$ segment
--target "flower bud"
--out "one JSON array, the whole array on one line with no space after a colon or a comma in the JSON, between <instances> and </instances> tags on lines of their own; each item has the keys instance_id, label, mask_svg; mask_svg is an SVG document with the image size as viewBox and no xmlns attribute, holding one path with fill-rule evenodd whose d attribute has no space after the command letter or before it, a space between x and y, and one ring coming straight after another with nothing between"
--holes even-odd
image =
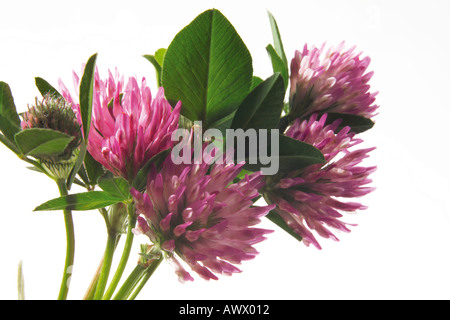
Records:
<instances>
[{"instance_id":1,"label":"flower bud","mask_svg":"<svg viewBox=\"0 0 450 320\"><path fill-rule=\"evenodd\" d=\"M48 94L43 97L42 101L40 101L36 98L34 106L28 107L28 111L22 114L23 121L21 122L22 129L37 128L53 129L64 133L75 138L70 142L63 154L55 158L45 159L50 161L57 162L60 160L67 160L71 158L74 151L81 144L81 133L80 126L72 109L70 104L65 101L63 97L56 97Z\"/></svg>"},{"instance_id":2,"label":"flower bud","mask_svg":"<svg viewBox=\"0 0 450 320\"><path fill-rule=\"evenodd\" d=\"M50 129L58 131L74 137L63 152L57 155L42 156L38 158L45 169L55 178L67 178L76 160L78 153L78 148L81 142L81 133L80 126L72 109L70 104L65 101L63 97L56 97L47 93L40 102L36 97L35 105L28 106L28 110L21 115L23 119L21 125L23 130L34 128Z\"/></svg>"},{"instance_id":3,"label":"flower bud","mask_svg":"<svg viewBox=\"0 0 450 320\"><path fill-rule=\"evenodd\" d=\"M111 205L108 211L108 217L109 223L113 231L117 233L117 234L126 233L127 215L127 207L124 203L120 202L115 204Z\"/></svg>"}]
</instances>

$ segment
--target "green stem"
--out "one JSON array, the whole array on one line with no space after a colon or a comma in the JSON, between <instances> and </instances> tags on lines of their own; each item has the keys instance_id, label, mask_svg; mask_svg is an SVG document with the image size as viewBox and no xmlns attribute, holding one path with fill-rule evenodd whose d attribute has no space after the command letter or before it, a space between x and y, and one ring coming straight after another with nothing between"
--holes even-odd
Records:
<instances>
[{"instance_id":1,"label":"green stem","mask_svg":"<svg viewBox=\"0 0 450 320\"><path fill-rule=\"evenodd\" d=\"M124 248L121 259L118 266L113 278L102 300L107 300L111 298L121 278L126 266L131 250L134 238L133 228L135 227L136 223L137 217L135 213L134 203L130 202L127 207L128 215L128 221L127 234L125 242Z\"/></svg>"},{"instance_id":2,"label":"green stem","mask_svg":"<svg viewBox=\"0 0 450 320\"><path fill-rule=\"evenodd\" d=\"M105 253L102 258L94 276L90 283L90 284L84 296L84 300L90 300L94 299L101 274L104 273L102 270L104 263L105 257ZM112 257L119 242L121 235L121 225L119 226L116 225L112 226L111 223L110 218L106 209L104 208L100 208L99 211L103 217L105 222L106 227L108 234L115 234L116 239L114 248L114 252L109 255ZM122 206L120 205L127 207L122 203L118 203L114 205L109 209L112 210L117 206ZM117 224L117 217L118 211L114 211L116 216L114 220L114 218L111 220ZM109 273L111 266L112 261L107 272ZM105 287L101 288L104 292ZM98 299L101 298L99 293ZM119 223L121 223L120 220L119 218ZM109 241L106 245L108 246Z\"/></svg>"},{"instance_id":3,"label":"green stem","mask_svg":"<svg viewBox=\"0 0 450 320\"><path fill-rule=\"evenodd\" d=\"M99 277L95 291L94 300L100 300L104 293L109 275L112 263L116 242L117 236L112 230L108 230L107 244L106 245L103 262Z\"/></svg>"},{"instance_id":4,"label":"green stem","mask_svg":"<svg viewBox=\"0 0 450 320\"><path fill-rule=\"evenodd\" d=\"M104 258L104 256L103 256L97 268L96 273L95 273L83 298L83 300L90 300L94 299L94 297L97 286L101 272L103 264ZM116 237L116 242L115 247L116 249L121 236L119 233Z\"/></svg>"},{"instance_id":5,"label":"green stem","mask_svg":"<svg viewBox=\"0 0 450 320\"><path fill-rule=\"evenodd\" d=\"M68 292L69 288L69 283L72 272L75 250L75 241L73 220L71 210L65 209L64 212L64 216L66 232L66 254L64 271L59 293L58 300L63 300L67 299ZM57 183L61 196L65 196L69 194L66 187L66 183L65 179L58 179Z\"/></svg>"},{"instance_id":6,"label":"green stem","mask_svg":"<svg viewBox=\"0 0 450 320\"><path fill-rule=\"evenodd\" d=\"M130 296L129 300L134 300L148 281L162 261L164 256L160 255L162 256L158 259L153 261L151 265L147 268L143 277L139 284L136 288L132 295Z\"/></svg>"},{"instance_id":7,"label":"green stem","mask_svg":"<svg viewBox=\"0 0 450 320\"><path fill-rule=\"evenodd\" d=\"M138 264L131 273L121 287L117 293L114 297L113 300L126 300L129 295L130 295L133 289L139 282L143 276L146 269L145 267L139 264Z\"/></svg>"}]
</instances>

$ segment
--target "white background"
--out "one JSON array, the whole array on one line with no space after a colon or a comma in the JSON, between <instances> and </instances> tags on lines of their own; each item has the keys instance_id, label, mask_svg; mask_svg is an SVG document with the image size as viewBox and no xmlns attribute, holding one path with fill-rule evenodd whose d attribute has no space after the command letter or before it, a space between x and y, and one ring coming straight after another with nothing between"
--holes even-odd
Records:
<instances>
[{"instance_id":1,"label":"white background","mask_svg":"<svg viewBox=\"0 0 450 320\"><path fill-rule=\"evenodd\" d=\"M242 265L242 273L208 282L196 276L193 283L179 284L171 265L163 262L138 298L145 299L450 299L450 175L448 170L449 72L449 6L445 1L184 1L16 1L2 2L2 18L0 22L0 80L10 84L18 111L22 113L38 94L33 78L39 75L57 87L59 77L72 89L71 70L79 71L92 53L99 52L97 63L102 74L116 67L126 76L146 77L152 88L156 87L153 67L141 55L154 53L159 47L167 47L177 32L203 11L214 7L220 10L236 28L252 54L255 74L265 78L272 73L265 46L272 41L266 10L270 10L277 19L289 61L304 44L338 43L342 40L373 58L369 69L376 71L371 83L373 91L380 91L376 101L380 106L375 127L364 135L365 145L378 147L365 164L379 166L373 177L376 191L360 200L370 208L344 220L359 225L350 232L337 234L341 241L320 240L324 250L304 246L278 229L256 248L261 252L257 258ZM24 261L26 299L55 299L58 293L65 255L65 234L62 214L58 212L31 212L38 204L59 195L55 184L44 176L26 169L27 165L1 144L0 149L0 299L16 299L16 273L18 261ZM97 212L74 212L76 239L76 258L69 299L78 299L82 297L103 252L106 234L102 219ZM131 254L131 269L138 252L137 246ZM265 220L262 225L269 228L276 227ZM136 245L146 239L137 238Z\"/></svg>"}]
</instances>

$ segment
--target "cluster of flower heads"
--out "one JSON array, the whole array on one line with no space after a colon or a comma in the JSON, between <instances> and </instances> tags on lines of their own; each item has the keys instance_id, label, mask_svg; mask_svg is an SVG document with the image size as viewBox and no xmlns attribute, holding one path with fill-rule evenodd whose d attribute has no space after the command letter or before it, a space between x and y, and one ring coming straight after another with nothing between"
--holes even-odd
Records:
<instances>
[{"instance_id":1,"label":"cluster of flower heads","mask_svg":"<svg viewBox=\"0 0 450 320\"><path fill-rule=\"evenodd\" d=\"M265 239L264 235L272 231L252 227L275 206L254 207L252 199L259 197L259 190L264 184L264 177L259 173L252 174L234 185L232 182L240 172L243 164L209 165L210 161L200 164L186 164L175 165L169 155L158 173L155 169L149 176L146 191L142 193L135 189L131 189L139 216L135 232L146 234L155 245L159 247L174 264L180 281L194 280L175 257L176 254L189 265L191 269L205 279L218 279L213 273L230 274L241 271L233 265L253 258L257 252L253 245ZM129 180L133 178L141 167L156 154L172 146L171 133L178 128L181 103L172 108L164 98L164 89L160 87L154 100L143 78L141 88L134 77L124 87L123 79L110 73L107 81L102 81L96 71L93 100L92 120L88 142L88 150L93 158L114 174ZM64 85L60 83L62 95L72 104L80 122L79 105ZM79 86L79 77L74 73L75 88Z\"/></svg>"},{"instance_id":2,"label":"cluster of flower heads","mask_svg":"<svg viewBox=\"0 0 450 320\"><path fill-rule=\"evenodd\" d=\"M345 51L342 43L335 49L314 48L310 50L305 46L302 52L297 51L291 63L290 88L290 125L285 133L289 137L311 144L324 154L325 164L314 165L289 173L266 177L257 172L235 182L244 164L212 164L174 164L170 156L165 159L160 170L153 169L149 175L145 191L131 189L138 217L135 233L147 235L154 245L172 262L181 281L194 280L176 257L177 256L203 279L217 279L216 274L232 274L240 271L235 265L255 257L257 253L254 245L262 241L272 231L255 227L265 215L271 211L279 215L293 231L298 234L306 245L320 246L313 232L325 238L337 239L330 229L349 231L346 223L340 220L344 213L366 208L357 202L345 202L344 199L363 196L371 191L369 175L376 169L359 165L373 148L351 149L362 142L349 127L340 128L340 119L327 124L327 112L352 114L369 118L374 116L378 106L374 104L376 93L370 93L368 82L373 73L366 73L370 60L354 53L354 48ZM131 181L146 162L160 152L174 146L170 136L179 126L181 101L173 109L165 97L161 87L153 98L144 78L140 83L133 77L126 84L121 76L109 72L107 80L102 80L96 70L94 87L92 119L87 148L92 157L114 174ZM81 123L79 104L61 81L60 89L66 102L72 106L76 118ZM23 128L38 118L30 111L24 118ZM255 207L254 202L262 194L270 205ZM79 88L79 77L74 73L75 89Z\"/></svg>"},{"instance_id":3,"label":"cluster of flower heads","mask_svg":"<svg viewBox=\"0 0 450 320\"><path fill-rule=\"evenodd\" d=\"M326 50L324 45L320 48L308 49L306 44L302 52L297 51L291 62L290 85L290 112L289 116L293 123L284 134L290 137L311 144L323 153L326 164L310 166L304 169L270 178L271 184L266 186L264 195L268 202L277 204L275 211L286 223L292 231L302 237L302 242L308 246L312 243L317 249L321 247L314 233L322 237L338 240L331 230L349 232L348 224L340 220L345 213L366 209L361 203L344 200L360 197L372 191L372 187L367 186L371 181L368 176L377 168L360 166L362 162L374 148L355 149L351 148L362 142L348 126L341 128L339 119L327 123L327 113L349 114L370 118L374 116L378 106L374 104L376 93L369 92L370 87L368 83L374 72L365 73L370 62L370 57L360 58L362 53L356 54L354 47L345 51L343 42L336 47Z\"/></svg>"}]
</instances>

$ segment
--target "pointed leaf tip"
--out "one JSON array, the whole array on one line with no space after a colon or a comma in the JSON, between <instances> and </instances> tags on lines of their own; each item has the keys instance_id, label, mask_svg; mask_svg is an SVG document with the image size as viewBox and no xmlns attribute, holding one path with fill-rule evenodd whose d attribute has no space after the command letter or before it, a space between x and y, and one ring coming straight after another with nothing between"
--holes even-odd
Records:
<instances>
[{"instance_id":1,"label":"pointed leaf tip","mask_svg":"<svg viewBox=\"0 0 450 320\"><path fill-rule=\"evenodd\" d=\"M252 82L253 67L250 53L242 40L231 23L224 17L220 11L214 9L206 11L199 15L187 26L176 35L165 53L162 74L162 83L167 98L173 105L181 100L183 104L181 114L193 121L202 120L205 130L212 124L227 116L235 110L249 92Z\"/></svg>"},{"instance_id":2,"label":"pointed leaf tip","mask_svg":"<svg viewBox=\"0 0 450 320\"><path fill-rule=\"evenodd\" d=\"M95 75L95 69L97 56L97 52L88 59L84 71L80 84L80 95L79 99L80 103L80 111L83 129L84 139L87 140L89 132L91 120L92 108L92 104L94 87Z\"/></svg>"},{"instance_id":3,"label":"pointed leaf tip","mask_svg":"<svg viewBox=\"0 0 450 320\"><path fill-rule=\"evenodd\" d=\"M91 191L89 192L81 193L64 196L50 200L36 207L33 211L42 211L65 210L84 211L97 209L106 207L111 205L123 201L120 198L113 196L107 192L101 191Z\"/></svg>"}]
</instances>

